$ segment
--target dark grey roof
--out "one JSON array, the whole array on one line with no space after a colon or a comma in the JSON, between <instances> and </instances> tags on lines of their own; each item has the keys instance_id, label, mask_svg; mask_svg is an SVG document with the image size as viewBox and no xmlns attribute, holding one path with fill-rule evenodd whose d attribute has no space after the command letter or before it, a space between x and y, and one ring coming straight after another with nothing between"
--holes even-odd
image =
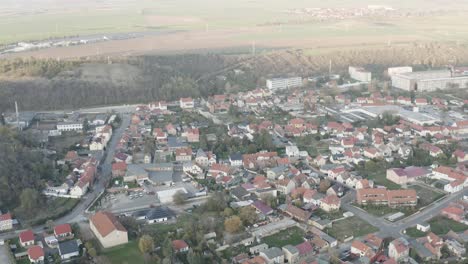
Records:
<instances>
[{"instance_id":1,"label":"dark grey roof","mask_svg":"<svg viewBox=\"0 0 468 264\"><path fill-rule=\"evenodd\" d=\"M170 148L183 148L188 146L186 142L184 142L181 138L175 137L168 137L167 142L167 146Z\"/></svg>"},{"instance_id":2,"label":"dark grey roof","mask_svg":"<svg viewBox=\"0 0 468 264\"><path fill-rule=\"evenodd\" d=\"M242 160L242 154L238 152L230 155L230 160Z\"/></svg>"},{"instance_id":3,"label":"dark grey roof","mask_svg":"<svg viewBox=\"0 0 468 264\"><path fill-rule=\"evenodd\" d=\"M249 195L249 191L248 193L243 187L239 186L231 190L230 193L234 196L239 200L243 200L244 197Z\"/></svg>"},{"instance_id":4,"label":"dark grey roof","mask_svg":"<svg viewBox=\"0 0 468 264\"><path fill-rule=\"evenodd\" d=\"M65 242L59 243L59 249L60 255L63 255L72 253L79 252L79 249L78 244L76 240L70 240Z\"/></svg>"},{"instance_id":5,"label":"dark grey roof","mask_svg":"<svg viewBox=\"0 0 468 264\"><path fill-rule=\"evenodd\" d=\"M152 171L148 173L148 177L151 182L156 183L163 183L173 181L173 171Z\"/></svg>"},{"instance_id":6,"label":"dark grey roof","mask_svg":"<svg viewBox=\"0 0 468 264\"><path fill-rule=\"evenodd\" d=\"M260 251L261 252L270 259L274 259L275 258L283 255L283 251L280 248L274 247Z\"/></svg>"},{"instance_id":7,"label":"dark grey roof","mask_svg":"<svg viewBox=\"0 0 468 264\"><path fill-rule=\"evenodd\" d=\"M144 209L146 210L140 210L133 213L132 214L133 217L137 218L142 217L147 215L150 210L148 209Z\"/></svg>"},{"instance_id":8,"label":"dark grey roof","mask_svg":"<svg viewBox=\"0 0 468 264\"><path fill-rule=\"evenodd\" d=\"M153 208L147 212L146 217L146 219L151 220L165 218L171 218L175 215L170 209L162 207L157 207L159 208Z\"/></svg>"}]
</instances>

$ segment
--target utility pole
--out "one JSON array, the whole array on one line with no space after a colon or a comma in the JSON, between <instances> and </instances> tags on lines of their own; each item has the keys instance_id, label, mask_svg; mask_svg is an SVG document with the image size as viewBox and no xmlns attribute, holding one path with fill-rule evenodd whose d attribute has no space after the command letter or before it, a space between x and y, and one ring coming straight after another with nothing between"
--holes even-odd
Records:
<instances>
[{"instance_id":1,"label":"utility pole","mask_svg":"<svg viewBox=\"0 0 468 264\"><path fill-rule=\"evenodd\" d=\"M17 129L20 130L19 121L19 114L17 101L15 101L15 105L16 117Z\"/></svg>"}]
</instances>

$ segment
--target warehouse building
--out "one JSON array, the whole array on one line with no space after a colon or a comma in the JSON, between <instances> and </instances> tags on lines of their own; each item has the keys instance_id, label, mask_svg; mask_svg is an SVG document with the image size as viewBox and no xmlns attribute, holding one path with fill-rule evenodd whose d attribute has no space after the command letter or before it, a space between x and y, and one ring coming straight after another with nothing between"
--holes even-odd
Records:
<instances>
[{"instance_id":1,"label":"warehouse building","mask_svg":"<svg viewBox=\"0 0 468 264\"><path fill-rule=\"evenodd\" d=\"M391 77L392 81L392 86L403 90L410 91L434 91L438 89L444 89L457 87L460 88L468 88L468 76L458 75L452 74L452 71L448 70L420 71L422 72L410 72L392 75Z\"/></svg>"}]
</instances>

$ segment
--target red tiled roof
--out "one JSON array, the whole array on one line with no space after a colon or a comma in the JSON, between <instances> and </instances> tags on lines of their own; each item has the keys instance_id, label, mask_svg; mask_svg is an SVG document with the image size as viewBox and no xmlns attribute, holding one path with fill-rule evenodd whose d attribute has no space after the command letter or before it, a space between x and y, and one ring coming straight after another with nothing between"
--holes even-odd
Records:
<instances>
[{"instance_id":1,"label":"red tiled roof","mask_svg":"<svg viewBox=\"0 0 468 264\"><path fill-rule=\"evenodd\" d=\"M37 261L39 258L44 257L44 252L42 247L35 245L37 246L33 246L28 249L27 252L30 259Z\"/></svg>"},{"instance_id":2,"label":"red tiled roof","mask_svg":"<svg viewBox=\"0 0 468 264\"><path fill-rule=\"evenodd\" d=\"M7 213L7 214L0 215L0 221L12 220L12 216L11 213Z\"/></svg>"},{"instance_id":3,"label":"red tiled roof","mask_svg":"<svg viewBox=\"0 0 468 264\"><path fill-rule=\"evenodd\" d=\"M61 224L63 225L59 225L55 227L54 228L54 234L57 235L67 234L72 232L72 229L70 224Z\"/></svg>"},{"instance_id":4,"label":"red tiled roof","mask_svg":"<svg viewBox=\"0 0 468 264\"><path fill-rule=\"evenodd\" d=\"M19 238L21 243L29 242L30 241L34 241L35 237L34 238L34 234L32 230L26 230L28 231L24 231L20 233Z\"/></svg>"},{"instance_id":5,"label":"red tiled roof","mask_svg":"<svg viewBox=\"0 0 468 264\"><path fill-rule=\"evenodd\" d=\"M124 162L117 162L112 164L112 170L125 171L127 168L127 164Z\"/></svg>"},{"instance_id":6,"label":"red tiled roof","mask_svg":"<svg viewBox=\"0 0 468 264\"><path fill-rule=\"evenodd\" d=\"M175 250L178 251L180 250L188 247L188 244L183 240L174 240L173 242L172 240L172 245Z\"/></svg>"},{"instance_id":7,"label":"red tiled roof","mask_svg":"<svg viewBox=\"0 0 468 264\"><path fill-rule=\"evenodd\" d=\"M304 242L298 245L296 245L297 250L298 248L299 254L300 255L304 255L310 253L313 249L312 245L307 241Z\"/></svg>"},{"instance_id":8,"label":"red tiled roof","mask_svg":"<svg viewBox=\"0 0 468 264\"><path fill-rule=\"evenodd\" d=\"M90 220L96 228L99 233L100 233L103 238L115 230L118 230L124 232L128 232L113 214L108 212L97 212L97 213L93 215L90 219Z\"/></svg>"}]
</instances>

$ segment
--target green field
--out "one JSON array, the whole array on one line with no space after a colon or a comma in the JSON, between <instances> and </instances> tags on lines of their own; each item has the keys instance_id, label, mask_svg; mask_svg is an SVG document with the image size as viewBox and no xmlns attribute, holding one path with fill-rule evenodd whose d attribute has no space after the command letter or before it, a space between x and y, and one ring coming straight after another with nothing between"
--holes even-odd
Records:
<instances>
[{"instance_id":1,"label":"green field","mask_svg":"<svg viewBox=\"0 0 468 264\"><path fill-rule=\"evenodd\" d=\"M261 0L251 1L247 0L231 1L207 0L175 0L171 1L127 0L100 1L84 0L79 3L66 1L54 2L47 0L41 0L31 4L23 0L8 0L0 2L0 43L10 43L23 40L33 40L67 36L86 35L101 33L136 32L160 30L165 31L181 30L190 31L236 30L239 34L234 37L240 40L257 41L275 40L286 43L291 40L299 41L310 37L329 40L321 44L326 49L333 48L326 44L346 45L346 38L351 37L355 46L371 45L376 40L379 44L390 42L410 42L414 40L461 41L468 41L468 30L463 23L467 15L459 10L466 10L468 3L460 2L444 8L450 11L434 13L429 16L383 17L376 19L356 18L325 22L319 22L304 14L298 15L285 12L287 10L320 7L360 8L376 2L369 0L347 0L341 1L297 0L293 2L286 0ZM429 3L423 0L387 1L384 3L395 8L411 11L422 11L434 8L440 9L439 3ZM362 45L356 45L356 40ZM255 28L255 32L250 31Z\"/></svg>"},{"instance_id":2,"label":"green field","mask_svg":"<svg viewBox=\"0 0 468 264\"><path fill-rule=\"evenodd\" d=\"M279 232L273 235L262 238L262 242L267 244L271 247L280 247L280 248L286 245L292 245L294 246L304 242L304 231L301 229L297 227L293 227Z\"/></svg>"},{"instance_id":3,"label":"green field","mask_svg":"<svg viewBox=\"0 0 468 264\"><path fill-rule=\"evenodd\" d=\"M127 244L115 247L104 251L102 255L106 256L113 264L123 264L144 263L143 254L139 251L138 245L136 241L132 241Z\"/></svg>"},{"instance_id":4,"label":"green field","mask_svg":"<svg viewBox=\"0 0 468 264\"><path fill-rule=\"evenodd\" d=\"M340 221L334 222L332 227L324 230L331 236L341 241L352 236L356 238L378 231L378 229L370 225L364 221L359 218L354 216Z\"/></svg>"},{"instance_id":5,"label":"green field","mask_svg":"<svg viewBox=\"0 0 468 264\"><path fill-rule=\"evenodd\" d=\"M418 208L426 206L443 197L445 194L433 190L427 187L423 187L419 185L412 185L407 187L409 188L407 189L412 189L416 190L418 198Z\"/></svg>"},{"instance_id":6,"label":"green field","mask_svg":"<svg viewBox=\"0 0 468 264\"><path fill-rule=\"evenodd\" d=\"M462 232L466 230L468 230L468 225L463 224L447 218L438 216L432 219L428 222L430 224L430 228L432 232L438 235L444 235L451 230L455 232Z\"/></svg>"},{"instance_id":7,"label":"green field","mask_svg":"<svg viewBox=\"0 0 468 264\"><path fill-rule=\"evenodd\" d=\"M404 233L410 237L417 238L422 237L426 235L427 234L421 231L416 229L416 227L410 227L412 228L408 228L404 231L406 231L406 233Z\"/></svg>"}]
</instances>

